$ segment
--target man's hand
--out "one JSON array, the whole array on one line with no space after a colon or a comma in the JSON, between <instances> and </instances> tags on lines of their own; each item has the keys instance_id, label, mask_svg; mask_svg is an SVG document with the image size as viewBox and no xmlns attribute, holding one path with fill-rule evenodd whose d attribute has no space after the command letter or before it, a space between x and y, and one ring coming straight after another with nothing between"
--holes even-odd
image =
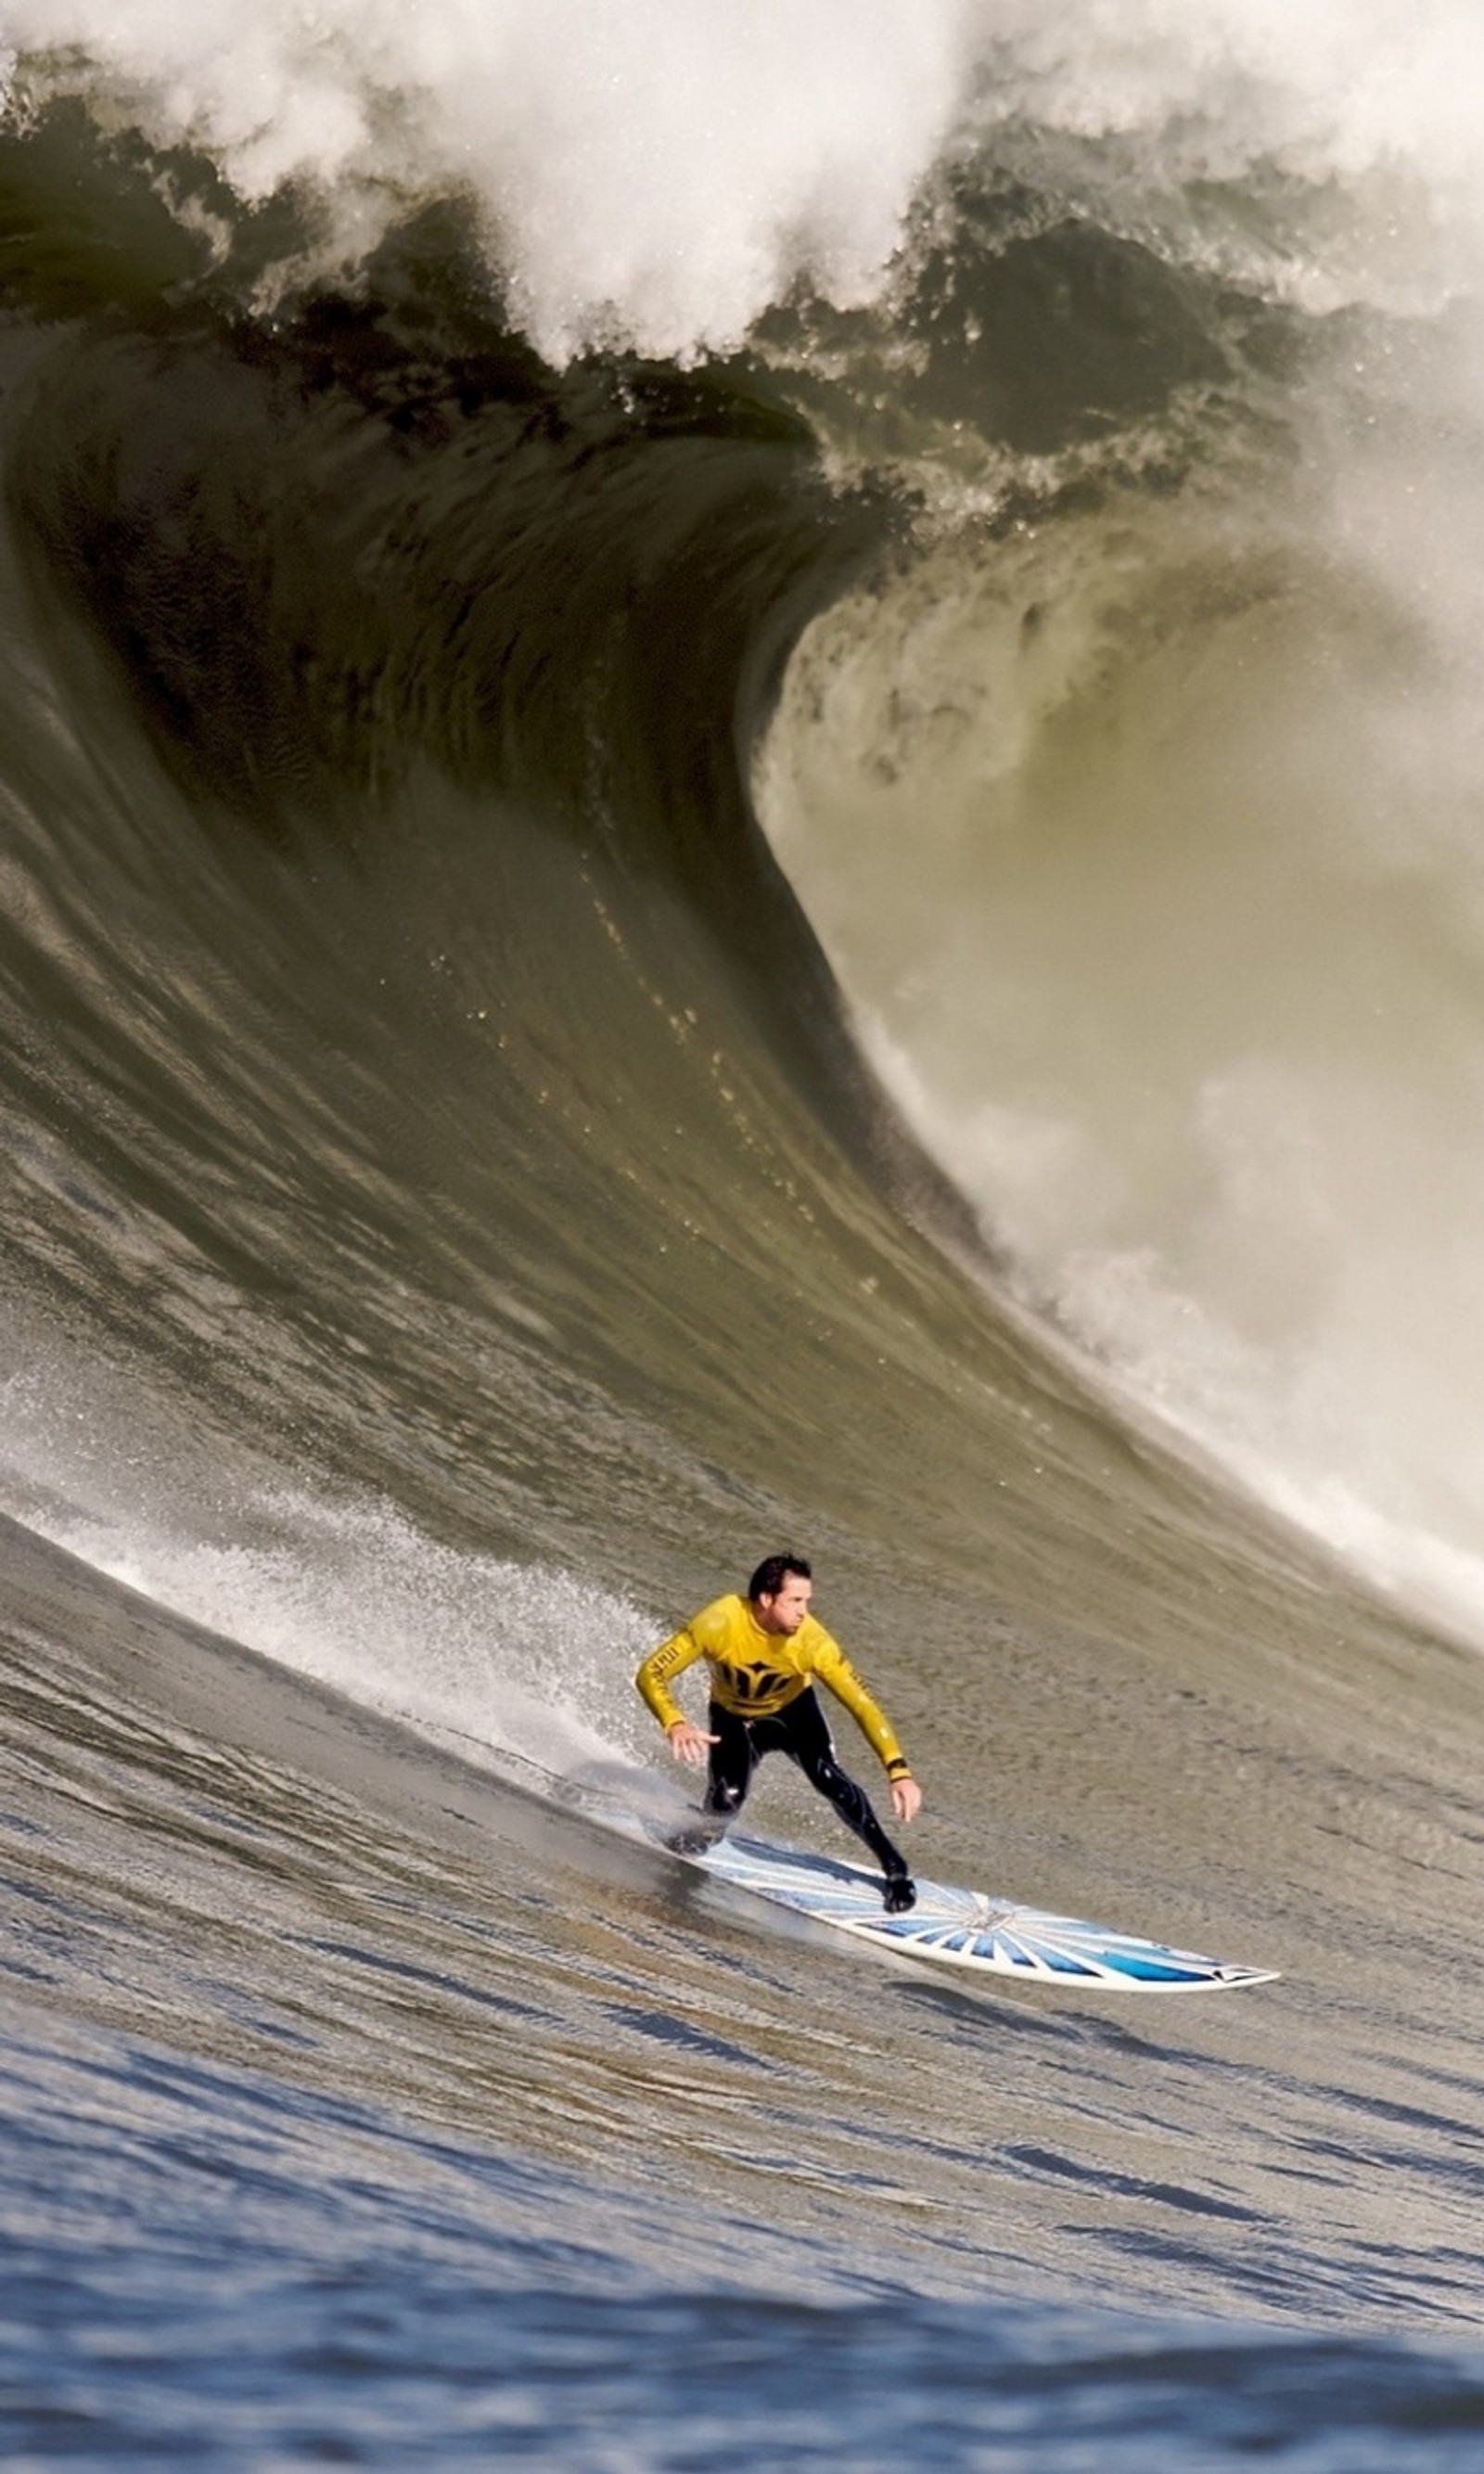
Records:
<instances>
[{"instance_id":1,"label":"man's hand","mask_svg":"<svg viewBox=\"0 0 1484 2474\"><path fill-rule=\"evenodd\" d=\"M718 1741L719 1737L706 1733L689 1721L679 1720L668 1730L668 1735L673 1758L697 1767L706 1765L709 1747Z\"/></svg>"},{"instance_id":2,"label":"man's hand","mask_svg":"<svg viewBox=\"0 0 1484 2474\"><path fill-rule=\"evenodd\" d=\"M890 1792L893 1808L897 1820L904 1824L911 1823L916 1816L922 1806L922 1792L914 1778L908 1774L891 1781Z\"/></svg>"}]
</instances>

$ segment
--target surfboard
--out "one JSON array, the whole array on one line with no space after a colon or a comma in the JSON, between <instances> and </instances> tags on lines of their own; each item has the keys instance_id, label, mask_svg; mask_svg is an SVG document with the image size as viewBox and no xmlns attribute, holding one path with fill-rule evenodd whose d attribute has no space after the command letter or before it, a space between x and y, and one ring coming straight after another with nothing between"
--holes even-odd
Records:
<instances>
[{"instance_id":1,"label":"surfboard","mask_svg":"<svg viewBox=\"0 0 1484 2474\"><path fill-rule=\"evenodd\" d=\"M1277 1972L1233 1963L977 1892L918 1879L916 1905L896 1915L883 1909L880 1874L778 1843L725 1836L696 1851L669 1842L672 1851L710 1876L776 1904L915 1959L1042 1984L1139 1992L1226 1990L1276 1980Z\"/></svg>"}]
</instances>

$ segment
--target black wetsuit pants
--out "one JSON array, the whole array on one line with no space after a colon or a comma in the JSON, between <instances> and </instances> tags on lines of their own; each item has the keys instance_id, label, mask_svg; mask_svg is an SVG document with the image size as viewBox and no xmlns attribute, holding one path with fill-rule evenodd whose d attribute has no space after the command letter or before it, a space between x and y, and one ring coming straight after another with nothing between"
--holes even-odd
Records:
<instances>
[{"instance_id":1,"label":"black wetsuit pants","mask_svg":"<svg viewBox=\"0 0 1484 2474\"><path fill-rule=\"evenodd\" d=\"M789 1756L852 1831L865 1843L888 1879L908 1878L907 1860L884 1832L863 1789L839 1766L828 1728L813 1687L809 1687L773 1715L747 1718L710 1703L708 1730L719 1739L710 1747L708 1787L703 1806L707 1812L731 1817L742 1809L758 1761L769 1752L782 1751Z\"/></svg>"}]
</instances>

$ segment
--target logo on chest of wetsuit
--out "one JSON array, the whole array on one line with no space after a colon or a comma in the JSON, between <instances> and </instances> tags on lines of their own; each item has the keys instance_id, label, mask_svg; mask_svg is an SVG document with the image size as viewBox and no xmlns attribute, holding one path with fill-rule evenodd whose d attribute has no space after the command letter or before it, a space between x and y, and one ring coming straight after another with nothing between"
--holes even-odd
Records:
<instances>
[{"instance_id":1,"label":"logo on chest of wetsuit","mask_svg":"<svg viewBox=\"0 0 1484 2474\"><path fill-rule=\"evenodd\" d=\"M717 1661L715 1667L716 1680L718 1686L740 1703L751 1705L773 1696L798 1681L797 1677L787 1671L772 1670L765 1666L741 1668Z\"/></svg>"}]
</instances>

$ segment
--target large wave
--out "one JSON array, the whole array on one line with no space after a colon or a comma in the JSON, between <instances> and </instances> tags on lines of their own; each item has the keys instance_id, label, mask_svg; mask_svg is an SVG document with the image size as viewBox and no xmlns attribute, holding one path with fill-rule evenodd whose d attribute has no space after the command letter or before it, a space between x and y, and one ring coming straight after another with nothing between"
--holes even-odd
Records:
<instances>
[{"instance_id":1,"label":"large wave","mask_svg":"<svg viewBox=\"0 0 1484 2474\"><path fill-rule=\"evenodd\" d=\"M1473 1628L1479 1606L1472 1469L1474 737L1469 716L1477 192L1459 99L1476 37L1456 9L1131 10L962 7L737 13L248 8L225 33L156 5L10 9L12 229L46 240L12 254L7 474L14 563L11 1102L27 1181L13 1234L28 1315L89 1317L265 1448L560 1565L598 1518L608 1579L637 1585L661 1532L808 1503L862 1538L890 1529L880 1376L937 1407L982 1377L1019 1399L1063 1384L914 1245L919 1224L982 1282L989 1260L1125 1387L1344 1550ZM777 1419L764 1370L780 1346L805 1366L813 1411ZM922 1472L925 1506L986 1449L971 1417ZM844 1439L832 1510L809 1467L820 1426ZM975 1211L986 1251L898 1127L904 1118ZM1059 1517L1106 1524L1084 1467Z\"/></svg>"},{"instance_id":2,"label":"large wave","mask_svg":"<svg viewBox=\"0 0 1484 2474\"><path fill-rule=\"evenodd\" d=\"M1064 2322L1034 2321L1035 2423L994 2368L1002 2296L1040 2289L1151 2309L1441 2332L1475 2324L1473 1965L1481 1660L1373 1589L1376 1574L1480 1635L1472 1429L1478 974L1475 28L1460 8L1299 5L634 7L250 0L214 24L176 0L14 7L0 155L0 1456L12 2113L0 2201L43 2305L24 2365L48 2425L141 2447L140 2380L174 2445L252 2297L251 2427L388 2446L388 2361L476 2452L475 2389L505 2416L520 2312L613 2436L612 2341L682 2456L696 2440L664 2284L696 2289L718 2412L783 2395L821 2324L781 2349L758 2293L884 2297L861 2337L937 2440L1107 2424L1157 2457L1107 2327L1072 2371ZM1020 1985L988 1999L770 1928L593 1816L656 1816L681 1794L631 1683L640 1649L779 1543L815 1553L822 1606L881 1693L925 1782L921 1866L1282 1969L1274 1995L1116 2021ZM1224 2347L1161 2428L1302 2443L1369 2413L1383 2451L1478 2400L1388 2348L1347 2404L1259 2341L1236 2422ZM807 1838L832 1816L768 1765L758 1826ZM945 2402L932 2292L964 2297L965 2400ZM625 2306L572 2348L572 2280ZM879 2390L867 2381L832 2439L850 2456Z\"/></svg>"}]
</instances>

